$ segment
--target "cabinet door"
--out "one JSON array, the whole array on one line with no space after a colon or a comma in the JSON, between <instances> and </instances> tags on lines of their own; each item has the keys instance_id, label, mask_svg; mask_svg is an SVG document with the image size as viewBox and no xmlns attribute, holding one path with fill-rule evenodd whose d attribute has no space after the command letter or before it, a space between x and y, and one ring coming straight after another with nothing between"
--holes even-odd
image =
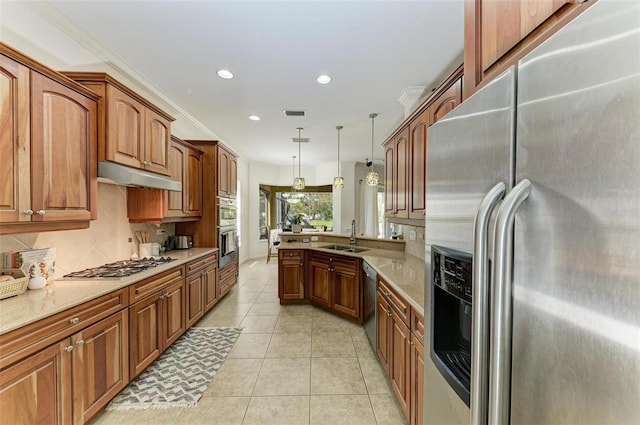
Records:
<instances>
[{"instance_id":1,"label":"cabinet door","mask_svg":"<svg viewBox=\"0 0 640 425\"><path fill-rule=\"evenodd\" d=\"M126 309L85 329L72 337L72 344L74 348L72 359L73 373L73 403L74 423L83 424L93 416L124 388L129 383L128 315Z\"/></svg>"},{"instance_id":2,"label":"cabinet door","mask_svg":"<svg viewBox=\"0 0 640 425\"><path fill-rule=\"evenodd\" d=\"M29 107L30 109L30 69L3 55L0 55L0 123L2 130L0 134L0 157L3 161L0 171L0 222L31 221L31 216L23 212L30 209L30 164L29 160L30 150Z\"/></svg>"},{"instance_id":3,"label":"cabinet door","mask_svg":"<svg viewBox=\"0 0 640 425\"><path fill-rule=\"evenodd\" d=\"M429 116L428 119L428 126L433 124L445 116L449 112L462 102L462 77L453 82L451 86L443 93L428 107L427 112Z\"/></svg>"},{"instance_id":4,"label":"cabinet door","mask_svg":"<svg viewBox=\"0 0 640 425\"><path fill-rule=\"evenodd\" d=\"M300 300L304 299L304 263L302 255L293 255L290 257L284 256L287 254L281 256L278 267L279 267L278 275L279 277L279 300Z\"/></svg>"},{"instance_id":5,"label":"cabinet door","mask_svg":"<svg viewBox=\"0 0 640 425\"><path fill-rule=\"evenodd\" d=\"M162 334L162 352L180 337L186 331L185 296L185 281L181 280L166 289L162 301L162 310L161 314L162 320L161 330Z\"/></svg>"},{"instance_id":6,"label":"cabinet door","mask_svg":"<svg viewBox=\"0 0 640 425\"><path fill-rule=\"evenodd\" d=\"M211 309L218 301L217 290L216 292L218 278L217 273L218 271L217 264L212 264L205 269L205 313ZM217 262L217 257L215 261Z\"/></svg>"},{"instance_id":7,"label":"cabinet door","mask_svg":"<svg viewBox=\"0 0 640 425\"><path fill-rule=\"evenodd\" d=\"M415 425L423 425L423 399L424 377L424 346L418 339L411 336L414 343L412 346L411 369L412 384L411 387L411 417L410 424Z\"/></svg>"},{"instance_id":8,"label":"cabinet door","mask_svg":"<svg viewBox=\"0 0 640 425\"><path fill-rule=\"evenodd\" d=\"M331 289L332 293L332 308L337 311L355 318L361 321L361 275L358 268L346 267L337 262L333 268L332 285Z\"/></svg>"},{"instance_id":9,"label":"cabinet door","mask_svg":"<svg viewBox=\"0 0 640 425\"><path fill-rule=\"evenodd\" d=\"M410 384L411 380L411 352L410 348L411 338L409 329L407 326L393 309L390 309L391 313L390 346L391 351L389 373L392 388L395 394L401 408L407 419L410 419L410 400L411 388Z\"/></svg>"},{"instance_id":10,"label":"cabinet door","mask_svg":"<svg viewBox=\"0 0 640 425\"><path fill-rule=\"evenodd\" d=\"M385 206L384 204L385 217L393 217L395 210L395 198L394 194L396 190L395 177L394 179L395 161L395 145L392 140L384 146L385 151L384 155L385 159Z\"/></svg>"},{"instance_id":11,"label":"cabinet door","mask_svg":"<svg viewBox=\"0 0 640 425\"><path fill-rule=\"evenodd\" d=\"M231 155L229 155L228 168L228 195L231 197L237 197L237 160Z\"/></svg>"},{"instance_id":12,"label":"cabinet door","mask_svg":"<svg viewBox=\"0 0 640 425\"><path fill-rule=\"evenodd\" d=\"M143 165L146 170L167 175L169 174L168 165L168 151L171 137L170 122L154 111L150 109L145 109L144 132L145 130Z\"/></svg>"},{"instance_id":13,"label":"cabinet door","mask_svg":"<svg viewBox=\"0 0 640 425\"><path fill-rule=\"evenodd\" d=\"M191 327L194 324L204 315L205 271L204 271L194 273L186 278L186 297L187 305L186 312L187 328Z\"/></svg>"},{"instance_id":14,"label":"cabinet door","mask_svg":"<svg viewBox=\"0 0 640 425\"><path fill-rule=\"evenodd\" d=\"M154 361L160 354L163 349L161 342L161 335L159 326L160 310L160 293L130 306L129 311L130 363L130 379L134 378Z\"/></svg>"},{"instance_id":15,"label":"cabinet door","mask_svg":"<svg viewBox=\"0 0 640 425\"><path fill-rule=\"evenodd\" d=\"M166 201L166 206L165 217L181 217L185 215L187 208L185 204L185 191L188 190L188 182L185 181L185 167L187 151L186 147L180 144L172 142L169 147L168 156L168 169L170 177L183 183L183 189L181 192L175 191L165 191Z\"/></svg>"},{"instance_id":16,"label":"cabinet door","mask_svg":"<svg viewBox=\"0 0 640 425\"><path fill-rule=\"evenodd\" d=\"M112 161L137 168L142 168L144 157L144 117L145 107L140 103L115 87L107 84L106 89L107 110L106 147L106 158Z\"/></svg>"},{"instance_id":17,"label":"cabinet door","mask_svg":"<svg viewBox=\"0 0 640 425\"><path fill-rule=\"evenodd\" d=\"M53 345L5 369L0 372L0 411L3 417L0 421L4 424L68 424L72 422L71 378L71 353L64 350L71 346L69 338L61 342Z\"/></svg>"},{"instance_id":18,"label":"cabinet door","mask_svg":"<svg viewBox=\"0 0 640 425\"><path fill-rule=\"evenodd\" d=\"M426 212L426 195L425 191L426 185L426 166L427 144L427 130L429 123L429 108L419 115L410 125L409 152L409 158L410 162L409 171L409 205L408 218L413 219L424 220Z\"/></svg>"},{"instance_id":19,"label":"cabinet door","mask_svg":"<svg viewBox=\"0 0 640 425\"><path fill-rule=\"evenodd\" d=\"M199 217L202 216L202 191L203 169L203 161L202 154L199 152L191 149L187 149L185 163L185 172L186 190L183 184L183 192L185 196L186 215Z\"/></svg>"},{"instance_id":20,"label":"cabinet door","mask_svg":"<svg viewBox=\"0 0 640 425\"><path fill-rule=\"evenodd\" d=\"M395 208L394 217L399 218L408 218L408 167L409 161L408 154L409 150L408 146L409 142L409 129L408 127L395 138L395 143L394 174L395 178L394 199Z\"/></svg>"},{"instance_id":21,"label":"cabinet door","mask_svg":"<svg viewBox=\"0 0 640 425\"><path fill-rule=\"evenodd\" d=\"M376 336L377 344L376 351L383 367L387 375L389 375L390 349L390 331L391 321L389 316L390 310L388 303L382 294L378 290L376 293Z\"/></svg>"},{"instance_id":22,"label":"cabinet door","mask_svg":"<svg viewBox=\"0 0 640 425\"><path fill-rule=\"evenodd\" d=\"M329 262L312 256L309 265L309 297L310 301L321 306L330 307L331 303L330 284L330 278L331 268Z\"/></svg>"},{"instance_id":23,"label":"cabinet door","mask_svg":"<svg viewBox=\"0 0 640 425\"><path fill-rule=\"evenodd\" d=\"M32 221L71 221L90 220L97 201L97 161L95 149L97 141L97 103L74 91L36 72L32 72L31 79L31 113L31 189L33 216Z\"/></svg>"},{"instance_id":24,"label":"cabinet door","mask_svg":"<svg viewBox=\"0 0 640 425\"><path fill-rule=\"evenodd\" d=\"M229 196L229 184L228 180L229 176L228 164L230 155L222 148L218 147L218 196L221 196L225 197Z\"/></svg>"}]
</instances>

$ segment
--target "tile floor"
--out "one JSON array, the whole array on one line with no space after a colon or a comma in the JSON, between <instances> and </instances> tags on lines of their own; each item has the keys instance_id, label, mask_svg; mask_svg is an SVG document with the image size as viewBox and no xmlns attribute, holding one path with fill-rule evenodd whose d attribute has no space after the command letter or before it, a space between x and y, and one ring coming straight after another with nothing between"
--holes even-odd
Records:
<instances>
[{"instance_id":1,"label":"tile floor","mask_svg":"<svg viewBox=\"0 0 640 425\"><path fill-rule=\"evenodd\" d=\"M240 283L195 326L242 326L243 331L212 383L196 407L159 410L100 412L90 424L164 424L285 425L289 424L332 425L394 425L406 424L381 366L369 344L362 327L310 305L280 306L277 297L277 260L266 264L264 259L244 263L240 267Z\"/></svg>"}]
</instances>

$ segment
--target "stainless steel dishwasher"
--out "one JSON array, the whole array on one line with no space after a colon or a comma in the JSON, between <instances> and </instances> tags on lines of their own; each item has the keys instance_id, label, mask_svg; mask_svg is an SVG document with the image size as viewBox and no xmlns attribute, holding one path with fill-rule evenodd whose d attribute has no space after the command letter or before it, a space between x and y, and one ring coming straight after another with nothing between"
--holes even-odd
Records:
<instances>
[{"instance_id":1,"label":"stainless steel dishwasher","mask_svg":"<svg viewBox=\"0 0 640 425\"><path fill-rule=\"evenodd\" d=\"M364 297L364 323L365 331L371 345L375 353L376 347L376 337L377 333L376 331L377 321L376 316L377 312L376 303L376 295L377 273L366 261L363 261L363 270L365 274Z\"/></svg>"}]
</instances>

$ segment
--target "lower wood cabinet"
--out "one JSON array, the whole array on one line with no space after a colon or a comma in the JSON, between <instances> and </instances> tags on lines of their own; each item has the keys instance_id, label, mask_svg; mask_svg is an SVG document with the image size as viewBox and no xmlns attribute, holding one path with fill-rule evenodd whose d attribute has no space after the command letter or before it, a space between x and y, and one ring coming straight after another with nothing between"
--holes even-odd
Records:
<instances>
[{"instance_id":1,"label":"lower wood cabinet","mask_svg":"<svg viewBox=\"0 0 640 425\"><path fill-rule=\"evenodd\" d=\"M92 417L129 383L127 324L127 313L125 309L81 331L30 356L0 372L0 411L2 415L1 422L9 424L33 424L37 423L58 424L82 424Z\"/></svg>"},{"instance_id":2,"label":"lower wood cabinet","mask_svg":"<svg viewBox=\"0 0 640 425\"><path fill-rule=\"evenodd\" d=\"M227 294L231 289L238 281L238 262L236 261L227 265L223 268L218 270L219 276L217 289L217 293L218 299Z\"/></svg>"},{"instance_id":3,"label":"lower wood cabinet","mask_svg":"<svg viewBox=\"0 0 640 425\"><path fill-rule=\"evenodd\" d=\"M218 297L216 288L217 284L217 264L218 260L217 253L191 262L187 264L186 293L186 313L187 329L194 324L209 310L218 302Z\"/></svg>"},{"instance_id":4,"label":"lower wood cabinet","mask_svg":"<svg viewBox=\"0 0 640 425\"><path fill-rule=\"evenodd\" d=\"M362 260L358 258L323 254L312 251L309 255L309 274L308 278L309 298L312 303L329 308L333 311L356 319L362 324Z\"/></svg>"},{"instance_id":5,"label":"lower wood cabinet","mask_svg":"<svg viewBox=\"0 0 640 425\"><path fill-rule=\"evenodd\" d=\"M391 351L390 358L389 376L392 389L406 418L410 418L411 374L411 334L409 329L392 307L390 319L390 343L389 347Z\"/></svg>"},{"instance_id":6,"label":"lower wood cabinet","mask_svg":"<svg viewBox=\"0 0 640 425\"><path fill-rule=\"evenodd\" d=\"M411 355L411 377L414 377L411 387L411 401L410 424L415 425L422 425L424 418L423 412L424 376L424 347L423 342L412 334L412 339L414 343L412 346Z\"/></svg>"},{"instance_id":7,"label":"lower wood cabinet","mask_svg":"<svg viewBox=\"0 0 640 425\"><path fill-rule=\"evenodd\" d=\"M279 250L278 255L279 260L278 267L278 295L281 303L293 300L297 301L305 298L304 282L305 282L304 264L305 250Z\"/></svg>"},{"instance_id":8,"label":"lower wood cabinet","mask_svg":"<svg viewBox=\"0 0 640 425\"><path fill-rule=\"evenodd\" d=\"M186 330L185 297L185 278L178 278L147 298L133 304L129 308L130 371L130 379L134 378L153 362L163 351L183 334ZM143 286L153 285L154 277L136 284Z\"/></svg>"}]
</instances>

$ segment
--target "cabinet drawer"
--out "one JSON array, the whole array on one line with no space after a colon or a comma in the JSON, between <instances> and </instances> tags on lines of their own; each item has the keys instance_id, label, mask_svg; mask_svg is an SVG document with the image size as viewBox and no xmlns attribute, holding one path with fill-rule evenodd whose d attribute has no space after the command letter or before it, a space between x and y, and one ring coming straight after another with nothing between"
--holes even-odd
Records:
<instances>
[{"instance_id":1,"label":"cabinet drawer","mask_svg":"<svg viewBox=\"0 0 640 425\"><path fill-rule=\"evenodd\" d=\"M399 296L386 282L379 277L378 280L378 289L384 294L386 298L389 302L390 306L395 309L398 315L407 326L411 325L410 324L410 308L409 304L405 301L403 297Z\"/></svg>"},{"instance_id":2,"label":"cabinet drawer","mask_svg":"<svg viewBox=\"0 0 640 425\"><path fill-rule=\"evenodd\" d=\"M339 264L344 267L349 268L356 270L360 270L360 265L361 259L353 257L347 256L335 255L331 255L320 253L312 252L310 256L310 260L326 264L333 264L331 265Z\"/></svg>"},{"instance_id":3,"label":"cabinet drawer","mask_svg":"<svg viewBox=\"0 0 640 425\"><path fill-rule=\"evenodd\" d=\"M187 263L186 268L186 274L189 275L197 271L214 263L217 263L218 259L218 254L216 253L211 254L211 255L197 259Z\"/></svg>"},{"instance_id":4,"label":"cabinet drawer","mask_svg":"<svg viewBox=\"0 0 640 425\"><path fill-rule=\"evenodd\" d=\"M221 282L227 280L231 278L235 279L238 268L236 263L231 263L233 264L228 265L222 269L219 270L219 278Z\"/></svg>"},{"instance_id":5,"label":"cabinet drawer","mask_svg":"<svg viewBox=\"0 0 640 425\"><path fill-rule=\"evenodd\" d=\"M127 307L129 303L127 289L123 288L41 320L0 336L0 369L63 339L100 320Z\"/></svg>"},{"instance_id":6,"label":"cabinet drawer","mask_svg":"<svg viewBox=\"0 0 640 425\"><path fill-rule=\"evenodd\" d=\"M280 251L279 249L279 259L294 259L303 260L304 258L304 250L296 250L284 249L286 250L281 249Z\"/></svg>"},{"instance_id":7,"label":"cabinet drawer","mask_svg":"<svg viewBox=\"0 0 640 425\"><path fill-rule=\"evenodd\" d=\"M411 330L419 341L424 345L424 320L423 316L418 313L413 309L411 309Z\"/></svg>"},{"instance_id":8,"label":"cabinet drawer","mask_svg":"<svg viewBox=\"0 0 640 425\"><path fill-rule=\"evenodd\" d=\"M156 275L130 286L129 288L130 294L130 303L134 303L160 290L164 289L174 283L185 277L185 267L181 266Z\"/></svg>"}]
</instances>

